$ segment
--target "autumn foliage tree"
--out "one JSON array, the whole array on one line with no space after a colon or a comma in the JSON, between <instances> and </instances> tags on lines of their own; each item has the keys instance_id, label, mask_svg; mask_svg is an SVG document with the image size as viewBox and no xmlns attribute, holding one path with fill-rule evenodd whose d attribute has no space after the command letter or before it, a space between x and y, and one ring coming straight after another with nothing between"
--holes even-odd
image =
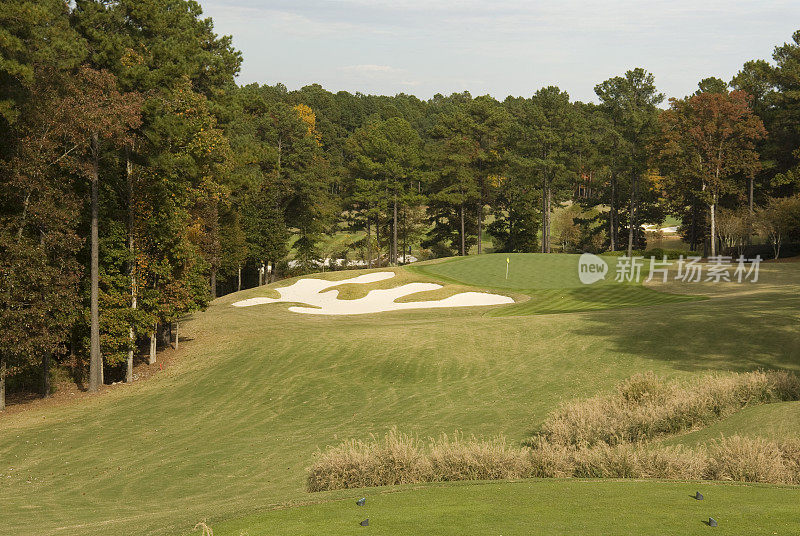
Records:
<instances>
[{"instance_id":1,"label":"autumn foliage tree","mask_svg":"<svg viewBox=\"0 0 800 536\"><path fill-rule=\"evenodd\" d=\"M682 100L670 99L670 108L659 116L664 139L661 154L662 159L677 159L682 165L670 170L674 180L698 179L700 191L695 193L707 204L711 239L711 255L716 255L716 211L721 195L732 192L736 188L738 176L751 177L758 171L760 164L755 142L763 138L766 134L763 124L750 107L747 94L739 90L731 92L702 92Z\"/></svg>"},{"instance_id":2,"label":"autumn foliage tree","mask_svg":"<svg viewBox=\"0 0 800 536\"><path fill-rule=\"evenodd\" d=\"M65 104L79 120L74 121L70 136L80 157L76 161L78 173L88 179L90 184L90 355L89 390L96 391L103 382L103 363L100 346L99 288L100 276L99 253L99 239L100 189L101 173L100 160L104 145L120 149L130 142L130 134L141 122L141 96L132 92L123 93L118 90L116 78L108 71L99 71L86 67L81 67L75 80L75 86Z\"/></svg>"},{"instance_id":3,"label":"autumn foliage tree","mask_svg":"<svg viewBox=\"0 0 800 536\"><path fill-rule=\"evenodd\" d=\"M51 77L55 75L50 71L34 80L28 88L30 98L19 104L20 115L14 126L15 142L11 158L0 165L0 188L5 193L0 200L0 411L5 407L5 382L7 371L13 375L41 365L42 377L41 392L46 396L50 393L49 374L50 364L67 350L65 342L77 317L76 303L79 299L79 286L82 270L76 256L84 242L78 234L81 200L75 189L76 179L74 169L79 145L72 137L77 117L65 99L65 91Z\"/></svg>"}]
</instances>

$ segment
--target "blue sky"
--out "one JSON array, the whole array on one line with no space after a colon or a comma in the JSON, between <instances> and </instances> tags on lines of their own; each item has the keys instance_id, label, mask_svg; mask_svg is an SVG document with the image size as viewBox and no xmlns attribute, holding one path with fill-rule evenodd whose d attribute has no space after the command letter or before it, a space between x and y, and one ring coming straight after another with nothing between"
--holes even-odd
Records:
<instances>
[{"instance_id":1,"label":"blue sky","mask_svg":"<svg viewBox=\"0 0 800 536\"><path fill-rule=\"evenodd\" d=\"M292 90L317 81L327 89L390 95L401 92L428 98L435 94L467 90L474 95L490 94L501 99L508 95L528 95L545 85L558 85L577 100L594 101L593 85L633 67L642 67L654 73L659 90L670 96L680 97L693 92L699 79L714 75L728 81L748 59L770 58L774 47L790 40L792 33L800 28L800 1L613 1L599 2L580 0L550 1L402 0L296 0L199 0L206 14L213 17L218 34L233 34L234 44L245 55L239 83L283 83Z\"/></svg>"}]
</instances>

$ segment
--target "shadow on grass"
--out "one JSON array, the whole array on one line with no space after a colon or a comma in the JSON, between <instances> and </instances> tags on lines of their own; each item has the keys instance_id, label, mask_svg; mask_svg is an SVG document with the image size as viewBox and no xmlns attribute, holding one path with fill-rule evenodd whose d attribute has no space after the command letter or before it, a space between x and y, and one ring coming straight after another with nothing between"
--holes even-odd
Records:
<instances>
[{"instance_id":1,"label":"shadow on grass","mask_svg":"<svg viewBox=\"0 0 800 536\"><path fill-rule=\"evenodd\" d=\"M760 368L783 368L800 370L800 293L794 285L783 288L773 286L759 292L686 303L665 304L659 307L630 310L619 309L585 314L584 319L572 333L577 337L589 336L605 340L606 349L621 354L631 354L649 359L665 361L682 371L721 370L745 371Z\"/></svg>"},{"instance_id":2,"label":"shadow on grass","mask_svg":"<svg viewBox=\"0 0 800 536\"><path fill-rule=\"evenodd\" d=\"M603 285L605 286L556 289L530 290L522 291L531 298L525 302L494 309L486 314L495 317L581 312L632 307L643 307L683 302L703 300L708 298L698 296L666 293L635 285Z\"/></svg>"}]
</instances>

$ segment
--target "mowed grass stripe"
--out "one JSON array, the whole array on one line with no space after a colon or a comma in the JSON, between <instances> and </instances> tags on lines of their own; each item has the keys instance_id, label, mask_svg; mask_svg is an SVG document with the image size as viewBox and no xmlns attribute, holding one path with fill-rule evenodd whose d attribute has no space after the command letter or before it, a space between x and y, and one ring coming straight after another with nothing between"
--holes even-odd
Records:
<instances>
[{"instance_id":1,"label":"mowed grass stripe","mask_svg":"<svg viewBox=\"0 0 800 536\"><path fill-rule=\"evenodd\" d=\"M586 311L627 307L650 306L691 301L702 299L694 296L664 293L638 286L619 285L613 286L590 287L570 289L537 290L529 292L530 300L524 302L493 309L486 314L490 316L508 316Z\"/></svg>"}]
</instances>

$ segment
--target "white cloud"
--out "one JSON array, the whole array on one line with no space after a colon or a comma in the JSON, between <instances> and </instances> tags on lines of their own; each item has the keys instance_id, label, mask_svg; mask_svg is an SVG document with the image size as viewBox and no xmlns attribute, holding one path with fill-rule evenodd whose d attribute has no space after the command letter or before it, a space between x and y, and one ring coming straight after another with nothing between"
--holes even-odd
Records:
<instances>
[{"instance_id":1,"label":"white cloud","mask_svg":"<svg viewBox=\"0 0 800 536\"><path fill-rule=\"evenodd\" d=\"M341 67L337 69L345 75L345 81L357 85L359 82L371 85L376 84L386 84L405 87L417 87L421 85L421 81L409 78L409 72L405 69L397 68L389 65L369 64L359 64L357 65L349 65Z\"/></svg>"},{"instance_id":2,"label":"white cloud","mask_svg":"<svg viewBox=\"0 0 800 536\"><path fill-rule=\"evenodd\" d=\"M382 73L389 73L400 72L400 70L390 66L386 65L364 64L359 65L352 65L341 67L341 70L351 72L367 74Z\"/></svg>"}]
</instances>

